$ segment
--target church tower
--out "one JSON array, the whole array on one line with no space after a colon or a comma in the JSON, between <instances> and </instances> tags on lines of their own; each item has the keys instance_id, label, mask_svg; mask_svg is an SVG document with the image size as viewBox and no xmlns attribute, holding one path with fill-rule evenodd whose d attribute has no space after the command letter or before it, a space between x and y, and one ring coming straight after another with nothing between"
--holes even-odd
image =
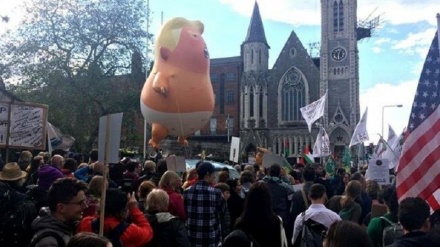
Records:
<instances>
[{"instance_id":1,"label":"church tower","mask_svg":"<svg viewBox=\"0 0 440 247\"><path fill-rule=\"evenodd\" d=\"M321 0L321 11L322 19L320 63L320 94L322 97L328 89L328 97L324 119L324 124L329 135L332 150L336 157L342 157L342 152L345 146L349 144L353 131L359 120L359 62L357 42L358 40L356 31L357 27L357 0Z\"/></svg>"},{"instance_id":2,"label":"church tower","mask_svg":"<svg viewBox=\"0 0 440 247\"><path fill-rule=\"evenodd\" d=\"M256 1L255 3L250 23L245 40L241 46L241 56L243 60L243 74L241 80L241 99L240 110L241 114L240 119L240 128L244 129L265 128L267 123L267 83L269 52L269 46L267 42L261 17L258 4Z\"/></svg>"}]
</instances>

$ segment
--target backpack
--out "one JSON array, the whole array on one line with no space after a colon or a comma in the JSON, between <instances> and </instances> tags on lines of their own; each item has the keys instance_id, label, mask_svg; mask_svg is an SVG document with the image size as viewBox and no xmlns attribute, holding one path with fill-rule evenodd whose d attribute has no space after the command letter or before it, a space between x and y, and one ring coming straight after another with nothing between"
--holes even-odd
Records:
<instances>
[{"instance_id":1,"label":"backpack","mask_svg":"<svg viewBox=\"0 0 440 247\"><path fill-rule=\"evenodd\" d=\"M322 247L323 245L323 237L327 231L327 228L323 225L311 219L305 220L305 212L303 212L302 215L303 219L303 223L301 232L299 237L300 241L301 241L299 246L302 247Z\"/></svg>"},{"instance_id":2,"label":"backpack","mask_svg":"<svg viewBox=\"0 0 440 247\"><path fill-rule=\"evenodd\" d=\"M345 207L340 210L339 215L340 216L342 220L347 220L349 221L351 219L353 210L354 208L354 206L349 206L351 207Z\"/></svg>"},{"instance_id":3,"label":"backpack","mask_svg":"<svg viewBox=\"0 0 440 247\"><path fill-rule=\"evenodd\" d=\"M27 200L14 204L12 201L13 193L17 193L6 186L4 187L2 186L0 197L1 205L3 211L0 211L1 216L0 219L0 246L6 246L10 247L21 246L19 247L26 246L31 242L32 236L32 232L31 227L32 221L37 217L37 211L33 202Z\"/></svg>"},{"instance_id":4,"label":"backpack","mask_svg":"<svg viewBox=\"0 0 440 247\"><path fill-rule=\"evenodd\" d=\"M242 246L259 247L259 245L253 237L248 233L240 229L236 229L226 236L223 243L223 246Z\"/></svg>"},{"instance_id":5,"label":"backpack","mask_svg":"<svg viewBox=\"0 0 440 247\"><path fill-rule=\"evenodd\" d=\"M46 231L34 238L29 246L30 247L35 247L38 242L43 239L47 237L52 237L56 239L58 247L65 247L66 245L64 240L62 236L61 236L57 233L53 231Z\"/></svg>"},{"instance_id":6,"label":"backpack","mask_svg":"<svg viewBox=\"0 0 440 247\"><path fill-rule=\"evenodd\" d=\"M121 236L125 230L129 225L129 224L124 221L122 221L122 222L108 232L104 232L104 236L108 238L114 247L121 247L123 246L120 239ZM97 219L95 219L91 221L92 231L98 234L100 221Z\"/></svg>"},{"instance_id":7,"label":"backpack","mask_svg":"<svg viewBox=\"0 0 440 247\"><path fill-rule=\"evenodd\" d=\"M403 228L401 224L399 223L395 223L386 218L382 216L380 217L383 221L384 220L390 225L386 227L384 227L383 231L382 246L392 245L391 244L395 242L394 241L402 236L403 236Z\"/></svg>"}]
</instances>

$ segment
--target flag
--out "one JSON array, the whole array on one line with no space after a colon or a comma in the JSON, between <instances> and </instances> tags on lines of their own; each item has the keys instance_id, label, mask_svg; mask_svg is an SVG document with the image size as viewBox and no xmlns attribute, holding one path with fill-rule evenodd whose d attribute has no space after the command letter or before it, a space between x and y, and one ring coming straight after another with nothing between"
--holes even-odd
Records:
<instances>
[{"instance_id":1,"label":"flag","mask_svg":"<svg viewBox=\"0 0 440 247\"><path fill-rule=\"evenodd\" d=\"M367 119L368 107L367 107L360 121L357 125L355 129L349 145L349 147L359 144L361 144L364 142L369 140L369 136L368 135L366 126L367 122Z\"/></svg>"},{"instance_id":2,"label":"flag","mask_svg":"<svg viewBox=\"0 0 440 247\"><path fill-rule=\"evenodd\" d=\"M400 143L400 136L397 136L392 127L389 125L388 139L387 140L385 144L387 145L385 150L382 155L382 158L388 160L389 169L391 169L395 167L395 163L397 162L400 157L400 152L398 152L399 147L401 146Z\"/></svg>"},{"instance_id":3,"label":"flag","mask_svg":"<svg viewBox=\"0 0 440 247\"><path fill-rule=\"evenodd\" d=\"M64 151L69 151L72 145L74 144L75 140L72 136L64 134L58 128L51 124L51 123L47 122L47 133L49 141L49 152L52 152L52 150L59 149L66 150Z\"/></svg>"},{"instance_id":4,"label":"flag","mask_svg":"<svg viewBox=\"0 0 440 247\"><path fill-rule=\"evenodd\" d=\"M330 143L328 135L323 127L321 129L317 136L316 141L313 148L313 156L316 157L326 157L330 155L331 154L330 149Z\"/></svg>"},{"instance_id":5,"label":"flag","mask_svg":"<svg viewBox=\"0 0 440 247\"><path fill-rule=\"evenodd\" d=\"M350 148L345 146L343 153L342 162L344 166L345 168L346 166L346 170L351 167L351 157Z\"/></svg>"},{"instance_id":6,"label":"flag","mask_svg":"<svg viewBox=\"0 0 440 247\"><path fill-rule=\"evenodd\" d=\"M399 200L408 197L418 197L427 200L433 210L440 209L439 202L440 196L438 192L440 184L440 107L438 107L440 103L440 57L438 35L439 30L435 35L426 58L420 77L416 91L409 119L405 141L403 145L402 155L399 161L398 169L396 179L396 187ZM437 16L439 22L440 15Z\"/></svg>"},{"instance_id":7,"label":"flag","mask_svg":"<svg viewBox=\"0 0 440 247\"><path fill-rule=\"evenodd\" d=\"M382 138L382 135L373 153L372 160L369 162L375 162L380 161L383 166L384 164L387 168L389 165L389 161L387 157L385 157L385 153L390 150L388 143Z\"/></svg>"},{"instance_id":8,"label":"flag","mask_svg":"<svg viewBox=\"0 0 440 247\"><path fill-rule=\"evenodd\" d=\"M287 158L289 157L289 146L288 139L286 138L284 138L283 146L284 148L284 157Z\"/></svg>"},{"instance_id":9,"label":"flag","mask_svg":"<svg viewBox=\"0 0 440 247\"><path fill-rule=\"evenodd\" d=\"M326 103L327 91L321 98L304 107L300 108L301 113L306 122L308 126L309 132L311 132L311 127L314 122L324 115L324 111Z\"/></svg>"},{"instance_id":10,"label":"flag","mask_svg":"<svg viewBox=\"0 0 440 247\"><path fill-rule=\"evenodd\" d=\"M398 169L398 164L401 156L403 144L404 142L406 130L406 127L403 131L397 138L391 146L392 149L395 155L394 159L390 160L390 164L389 165L390 169L394 168L396 172Z\"/></svg>"},{"instance_id":11,"label":"flag","mask_svg":"<svg viewBox=\"0 0 440 247\"><path fill-rule=\"evenodd\" d=\"M330 175L330 176L334 175L335 168L335 164L333 159L334 158L330 157L325 166L326 173Z\"/></svg>"},{"instance_id":12,"label":"flag","mask_svg":"<svg viewBox=\"0 0 440 247\"><path fill-rule=\"evenodd\" d=\"M315 163L314 162L314 158L312 154L310 152L308 144L304 150L303 157L306 162L306 163L311 164Z\"/></svg>"}]
</instances>

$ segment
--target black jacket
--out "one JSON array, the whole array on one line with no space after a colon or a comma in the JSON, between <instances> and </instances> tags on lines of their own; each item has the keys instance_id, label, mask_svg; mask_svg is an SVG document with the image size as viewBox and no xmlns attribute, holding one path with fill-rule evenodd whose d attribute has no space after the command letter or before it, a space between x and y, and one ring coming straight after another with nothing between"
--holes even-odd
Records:
<instances>
[{"instance_id":1,"label":"black jacket","mask_svg":"<svg viewBox=\"0 0 440 247\"><path fill-rule=\"evenodd\" d=\"M145 215L150 223L153 229L154 234L153 239L146 245L149 247L189 247L190 245L187 235L187 232L183 222L180 218L174 216L167 212L160 212L162 213L150 214L148 213Z\"/></svg>"},{"instance_id":2,"label":"black jacket","mask_svg":"<svg viewBox=\"0 0 440 247\"><path fill-rule=\"evenodd\" d=\"M439 236L433 233L428 234L424 232L420 231L414 231L408 233L404 235L400 238L396 240L393 244L386 246L389 247L436 247L440 246L440 241Z\"/></svg>"}]
</instances>

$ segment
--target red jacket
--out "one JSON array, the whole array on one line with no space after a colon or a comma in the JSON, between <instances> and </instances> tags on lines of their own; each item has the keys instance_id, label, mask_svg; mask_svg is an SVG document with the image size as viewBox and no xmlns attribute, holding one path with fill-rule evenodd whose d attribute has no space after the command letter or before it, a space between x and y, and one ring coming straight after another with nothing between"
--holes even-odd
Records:
<instances>
[{"instance_id":1,"label":"red jacket","mask_svg":"<svg viewBox=\"0 0 440 247\"><path fill-rule=\"evenodd\" d=\"M128 227L122 234L120 239L123 246L126 247L143 247L152 239L153 235L153 231L148 221L142 213L138 208L130 209L130 214L132 219L132 223ZM82 219L80 223L77 228L77 232L92 232L92 222L96 217L89 216ZM104 231L107 231L116 227L121 221L112 216L107 216L104 221Z\"/></svg>"},{"instance_id":2,"label":"red jacket","mask_svg":"<svg viewBox=\"0 0 440 247\"><path fill-rule=\"evenodd\" d=\"M186 215L184 207L183 198L183 196L179 193L178 193L171 188L169 187L165 187L161 188L169 195L169 205L168 212L175 216L179 216L182 220L186 220Z\"/></svg>"}]
</instances>

